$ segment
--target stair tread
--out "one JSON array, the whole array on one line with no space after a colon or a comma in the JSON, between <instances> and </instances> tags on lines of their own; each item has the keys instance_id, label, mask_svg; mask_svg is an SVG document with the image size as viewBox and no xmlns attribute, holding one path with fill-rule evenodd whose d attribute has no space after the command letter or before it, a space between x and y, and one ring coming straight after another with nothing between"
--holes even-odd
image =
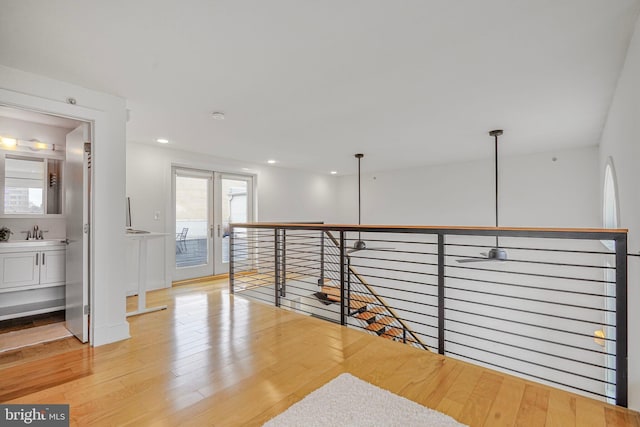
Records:
<instances>
[{"instance_id":1,"label":"stair tread","mask_svg":"<svg viewBox=\"0 0 640 427\"><path fill-rule=\"evenodd\" d=\"M403 331L399 328L391 327L392 328L387 329L384 334L385 335L393 338L394 337L402 336Z\"/></svg>"},{"instance_id":2,"label":"stair tread","mask_svg":"<svg viewBox=\"0 0 640 427\"><path fill-rule=\"evenodd\" d=\"M351 299L354 300L370 303L376 302L376 298L361 294L356 294L352 293L351 295Z\"/></svg>"},{"instance_id":3,"label":"stair tread","mask_svg":"<svg viewBox=\"0 0 640 427\"><path fill-rule=\"evenodd\" d=\"M386 327L385 325L374 322L365 327L365 329L370 331L377 332L385 328Z\"/></svg>"},{"instance_id":4,"label":"stair tread","mask_svg":"<svg viewBox=\"0 0 640 427\"><path fill-rule=\"evenodd\" d=\"M394 322L395 319L392 317L388 316L384 316L376 320L376 323L378 323L386 326L389 325Z\"/></svg>"},{"instance_id":5,"label":"stair tread","mask_svg":"<svg viewBox=\"0 0 640 427\"><path fill-rule=\"evenodd\" d=\"M336 287L330 286L322 286L322 292L327 294L328 295L334 295L339 297L340 295L340 289Z\"/></svg>"},{"instance_id":6,"label":"stair tread","mask_svg":"<svg viewBox=\"0 0 640 427\"><path fill-rule=\"evenodd\" d=\"M365 312L358 313L354 316L361 320L367 321L375 317L377 313L373 313L369 311L363 311Z\"/></svg>"},{"instance_id":7,"label":"stair tread","mask_svg":"<svg viewBox=\"0 0 640 427\"><path fill-rule=\"evenodd\" d=\"M350 301L350 308L354 310L360 310L368 305L367 304L367 303L359 301Z\"/></svg>"}]
</instances>

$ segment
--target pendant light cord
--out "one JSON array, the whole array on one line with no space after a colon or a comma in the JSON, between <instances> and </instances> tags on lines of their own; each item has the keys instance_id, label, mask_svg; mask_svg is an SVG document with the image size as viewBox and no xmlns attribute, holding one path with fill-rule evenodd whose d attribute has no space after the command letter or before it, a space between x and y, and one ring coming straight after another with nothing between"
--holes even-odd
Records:
<instances>
[{"instance_id":1,"label":"pendant light cord","mask_svg":"<svg viewBox=\"0 0 640 427\"><path fill-rule=\"evenodd\" d=\"M358 225L361 225L361 154L360 156L356 155L358 159ZM359 230L358 235L358 241L362 240L361 239L361 233Z\"/></svg>"},{"instance_id":2,"label":"pendant light cord","mask_svg":"<svg viewBox=\"0 0 640 427\"><path fill-rule=\"evenodd\" d=\"M498 135L497 132L494 136L495 140L494 144L495 164L495 225L497 229L499 222L499 207L498 200L499 190L498 185L499 187L498 174ZM496 233L496 248L500 247L499 246L498 236Z\"/></svg>"}]
</instances>

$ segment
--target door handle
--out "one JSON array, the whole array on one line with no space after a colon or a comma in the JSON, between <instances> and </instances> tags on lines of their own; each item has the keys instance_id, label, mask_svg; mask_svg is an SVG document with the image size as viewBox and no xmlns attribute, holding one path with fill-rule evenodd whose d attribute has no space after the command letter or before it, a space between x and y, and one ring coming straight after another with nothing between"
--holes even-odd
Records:
<instances>
[{"instance_id":1,"label":"door handle","mask_svg":"<svg viewBox=\"0 0 640 427\"><path fill-rule=\"evenodd\" d=\"M42 264L44 267L45 263L45 254L43 251L42 256Z\"/></svg>"},{"instance_id":2,"label":"door handle","mask_svg":"<svg viewBox=\"0 0 640 427\"><path fill-rule=\"evenodd\" d=\"M61 243L66 243L64 244L68 245L70 244L70 240L67 238L63 240L60 240Z\"/></svg>"},{"instance_id":3,"label":"door handle","mask_svg":"<svg viewBox=\"0 0 640 427\"><path fill-rule=\"evenodd\" d=\"M221 237L221 226L219 223L217 226L217 233L218 237Z\"/></svg>"}]
</instances>

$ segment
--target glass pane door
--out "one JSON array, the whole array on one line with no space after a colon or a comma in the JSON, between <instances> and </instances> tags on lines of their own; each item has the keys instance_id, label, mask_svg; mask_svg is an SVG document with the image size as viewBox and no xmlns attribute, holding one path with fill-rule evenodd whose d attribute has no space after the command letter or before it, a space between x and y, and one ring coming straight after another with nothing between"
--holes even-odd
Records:
<instances>
[{"instance_id":1,"label":"glass pane door","mask_svg":"<svg viewBox=\"0 0 640 427\"><path fill-rule=\"evenodd\" d=\"M231 223L242 223L252 221L253 199L253 194L252 177L250 176L216 173L216 225L215 242L216 254L215 258L216 270L216 274L228 273L229 269L229 235ZM243 230L235 230L239 233Z\"/></svg>"},{"instance_id":2,"label":"glass pane door","mask_svg":"<svg viewBox=\"0 0 640 427\"><path fill-rule=\"evenodd\" d=\"M185 169L174 169L175 223L175 269L174 280L180 280L211 275L213 274L212 236L212 202L213 198L212 191L212 173L208 172Z\"/></svg>"}]
</instances>

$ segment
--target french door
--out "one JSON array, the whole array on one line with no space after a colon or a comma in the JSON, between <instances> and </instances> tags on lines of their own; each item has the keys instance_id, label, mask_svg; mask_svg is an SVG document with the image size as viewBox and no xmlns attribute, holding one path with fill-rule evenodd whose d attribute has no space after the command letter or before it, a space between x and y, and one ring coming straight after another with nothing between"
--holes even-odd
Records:
<instances>
[{"instance_id":1,"label":"french door","mask_svg":"<svg viewBox=\"0 0 640 427\"><path fill-rule=\"evenodd\" d=\"M253 200L252 176L247 176L175 167L173 171L173 190L175 213L175 264L174 281L228 273L229 227L230 222L247 222L252 220Z\"/></svg>"},{"instance_id":2,"label":"french door","mask_svg":"<svg viewBox=\"0 0 640 427\"><path fill-rule=\"evenodd\" d=\"M253 181L251 176L222 173L215 173L216 193L215 204L216 214L215 212L216 223L214 243L216 256L215 259L215 274L223 274L229 272L229 259L230 223L243 223L252 221L253 203Z\"/></svg>"}]
</instances>

